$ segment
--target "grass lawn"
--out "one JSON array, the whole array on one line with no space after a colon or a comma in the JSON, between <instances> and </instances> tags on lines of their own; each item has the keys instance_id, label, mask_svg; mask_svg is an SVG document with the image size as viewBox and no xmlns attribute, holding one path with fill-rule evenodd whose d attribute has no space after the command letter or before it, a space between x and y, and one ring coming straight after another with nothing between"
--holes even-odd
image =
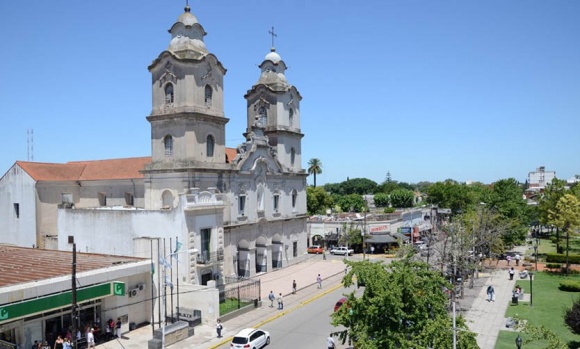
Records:
<instances>
[{"instance_id":1,"label":"grass lawn","mask_svg":"<svg viewBox=\"0 0 580 349\"><path fill-rule=\"evenodd\" d=\"M528 324L535 326L542 325L552 331L561 339L569 344L570 348L580 348L580 335L573 334L564 323L564 312L571 307L575 300L580 299L580 293L567 292L561 291L558 288L560 281L565 279L580 280L580 276L571 276L567 277L542 272L534 275L533 284L533 308L527 303L520 302L518 306L510 304L506 313L506 317L510 317L517 316L528 321ZM519 333L512 331L505 331L501 330L499 334L495 349L499 349L516 348L515 339ZM547 348L547 341L535 341L531 343L523 343L522 349L535 348ZM524 288L524 293L529 293L530 289L529 280L519 280L520 286ZM521 337L525 340L531 336L520 332Z\"/></svg>"}]
</instances>

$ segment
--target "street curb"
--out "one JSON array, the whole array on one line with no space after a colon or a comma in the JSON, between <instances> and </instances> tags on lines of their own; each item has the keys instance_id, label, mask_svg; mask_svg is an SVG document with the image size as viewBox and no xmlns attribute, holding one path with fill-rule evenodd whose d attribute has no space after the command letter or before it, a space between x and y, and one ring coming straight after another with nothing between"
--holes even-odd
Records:
<instances>
[{"instance_id":1,"label":"street curb","mask_svg":"<svg viewBox=\"0 0 580 349\"><path fill-rule=\"evenodd\" d=\"M333 286L327 290L312 297L306 300L301 302L294 306L260 322L250 327L257 328L263 325L283 316L300 308L319 298L328 294L344 286L341 281L337 285ZM232 340L233 336L230 336L213 345L208 347L208 349L215 349L221 346L226 344ZM325 279L327 279L342 274L342 272L333 275ZM311 284L308 286L312 286L316 284Z\"/></svg>"}]
</instances>

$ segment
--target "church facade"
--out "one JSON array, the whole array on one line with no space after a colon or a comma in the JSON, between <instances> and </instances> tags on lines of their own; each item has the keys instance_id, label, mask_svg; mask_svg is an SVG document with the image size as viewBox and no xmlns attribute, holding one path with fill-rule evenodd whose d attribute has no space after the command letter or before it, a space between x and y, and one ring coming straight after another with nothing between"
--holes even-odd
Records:
<instances>
[{"instance_id":1,"label":"church facade","mask_svg":"<svg viewBox=\"0 0 580 349\"><path fill-rule=\"evenodd\" d=\"M244 96L247 102L247 126L243 133L246 141L234 149L225 147L225 127L228 121L224 112L223 93L226 70L216 56L208 51L203 40L206 32L188 6L169 30L171 37L169 45L148 67L152 78L152 110L147 119L151 127L151 157L52 164L17 162L0 180L0 242L67 250L75 243L85 252L104 253L155 258L188 251L187 263L181 263L175 279L195 284L202 284L228 276L249 277L294 263L302 259L307 247L306 218L306 172L301 165L301 160L300 93L285 78L286 65L273 47L263 60L257 81ZM28 223L19 217L30 217Z\"/></svg>"}]
</instances>

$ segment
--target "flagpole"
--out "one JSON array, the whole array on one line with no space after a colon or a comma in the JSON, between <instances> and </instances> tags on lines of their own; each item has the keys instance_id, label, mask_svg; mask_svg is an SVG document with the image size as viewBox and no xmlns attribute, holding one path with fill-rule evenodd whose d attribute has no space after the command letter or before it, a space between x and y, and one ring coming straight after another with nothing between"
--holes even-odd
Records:
<instances>
[{"instance_id":1,"label":"flagpole","mask_svg":"<svg viewBox=\"0 0 580 349\"><path fill-rule=\"evenodd\" d=\"M180 313L179 292L179 278L180 280L179 273L179 261L177 261L176 269L177 281L177 317L179 321ZM176 252L180 249L180 245L179 242L177 235L176 237Z\"/></svg>"},{"instance_id":2,"label":"flagpole","mask_svg":"<svg viewBox=\"0 0 580 349\"><path fill-rule=\"evenodd\" d=\"M161 328L161 301L160 303L162 291L161 286L161 273L162 272L158 271L158 284L157 301L158 307L159 323L159 327L157 328ZM157 259L159 262L160 254L160 238L158 238L157 241Z\"/></svg>"},{"instance_id":3,"label":"flagpole","mask_svg":"<svg viewBox=\"0 0 580 349\"><path fill-rule=\"evenodd\" d=\"M171 323L174 323L173 304L173 297L174 293L173 290L173 286L171 286L171 298L170 302L171 310ZM172 282L173 284L173 268L171 268L170 273L171 284ZM170 249L171 251L172 242L172 238L170 238ZM174 256L177 258L177 255ZM178 264L177 262L176 264Z\"/></svg>"},{"instance_id":4,"label":"flagpole","mask_svg":"<svg viewBox=\"0 0 580 349\"><path fill-rule=\"evenodd\" d=\"M150 286L151 292L151 306L152 314L151 312L152 320L152 334L154 338L155 330L155 311L154 290L154 270L153 249L153 239L150 239L150 247L151 269L151 288Z\"/></svg>"}]
</instances>

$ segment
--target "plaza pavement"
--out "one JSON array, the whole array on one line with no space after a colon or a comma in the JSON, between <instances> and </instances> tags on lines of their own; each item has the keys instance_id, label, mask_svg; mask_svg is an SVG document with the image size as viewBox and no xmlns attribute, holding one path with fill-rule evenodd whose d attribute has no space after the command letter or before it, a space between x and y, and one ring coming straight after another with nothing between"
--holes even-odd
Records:
<instances>
[{"instance_id":1,"label":"plaza pavement","mask_svg":"<svg viewBox=\"0 0 580 349\"><path fill-rule=\"evenodd\" d=\"M217 338L214 325L196 325L194 335L170 346L172 348L216 348L231 341L232 336L242 329L249 327L258 327L298 308L328 293L340 288L345 266L342 261L342 257L330 256L324 261L320 255L311 255L306 261L258 276L261 281L262 305L256 309L229 320L223 322L222 338ZM469 329L477 334L477 343L481 349L494 349L500 329L505 329L505 312L511 301L511 292L519 278L517 271L513 281L509 280L507 263L502 260L491 273L481 273L478 279L474 279L474 288L465 287L464 297L458 300L456 308L458 313L465 316ZM97 345L98 349L140 349L147 348L148 342L152 337L152 326L146 326L126 333L120 339ZM281 292L284 297L284 311L278 311L275 303L274 308L270 308L267 296L271 289L276 295ZM488 285L493 285L496 295L496 302L487 302L486 290ZM316 280L318 273L323 279L323 289L317 289ZM291 294L292 280L296 280L298 292L294 295ZM372 255L371 259L390 261L378 255ZM523 257L525 248L515 247ZM359 261L362 256L350 257ZM336 348L347 348L340 345ZM526 292L525 284L521 284Z\"/></svg>"}]
</instances>

